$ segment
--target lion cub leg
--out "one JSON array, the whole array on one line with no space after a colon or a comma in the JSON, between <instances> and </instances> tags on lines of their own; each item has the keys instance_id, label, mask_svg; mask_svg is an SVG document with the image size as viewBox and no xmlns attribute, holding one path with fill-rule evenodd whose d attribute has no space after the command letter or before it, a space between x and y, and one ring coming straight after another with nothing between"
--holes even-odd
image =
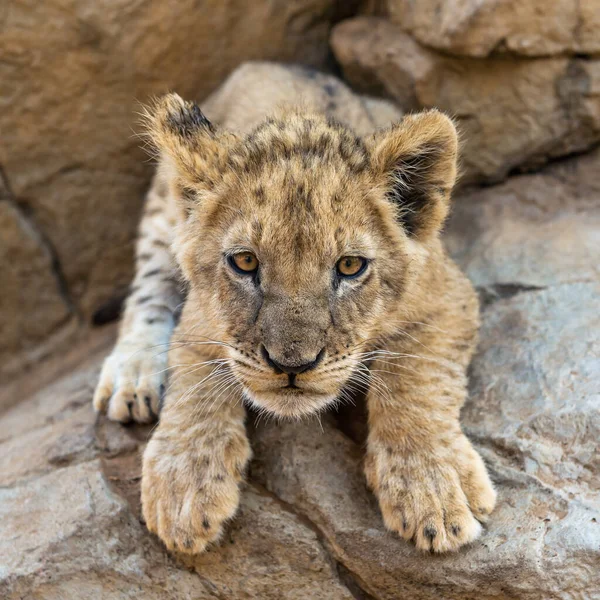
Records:
<instances>
[{"instance_id":1,"label":"lion cub leg","mask_svg":"<svg viewBox=\"0 0 600 600\"><path fill-rule=\"evenodd\" d=\"M106 412L110 419L122 422L149 422L156 419L167 374L168 349L176 319L175 315L182 300L179 290L180 286L176 264L170 248L176 221L172 199L165 184L156 177L148 193L145 210L141 221L136 250L136 274L126 303L117 343L104 363L94 396L93 403L96 412Z\"/></svg>"},{"instance_id":2,"label":"lion cub leg","mask_svg":"<svg viewBox=\"0 0 600 600\"><path fill-rule=\"evenodd\" d=\"M194 346L186 345L172 349L170 356L171 365L180 365L170 375L172 381L167 392L159 424L144 452L141 496L143 513L148 529L158 535L168 549L193 554L202 552L208 544L219 538L224 522L234 515L238 507L240 494L239 487L251 452L244 425L245 415L238 384L232 379L225 359L219 359L209 352L199 352Z\"/></svg>"},{"instance_id":3,"label":"lion cub leg","mask_svg":"<svg viewBox=\"0 0 600 600\"><path fill-rule=\"evenodd\" d=\"M369 425L368 447L365 467L368 483L377 495L385 524L391 530L414 542L418 549L437 552L455 550L477 538L481 531L480 523L485 521L495 505L496 495L482 459L462 432L459 421L459 412L466 394L465 366L427 354L423 347L405 347L399 352L386 354L372 364L373 385L368 397Z\"/></svg>"}]
</instances>

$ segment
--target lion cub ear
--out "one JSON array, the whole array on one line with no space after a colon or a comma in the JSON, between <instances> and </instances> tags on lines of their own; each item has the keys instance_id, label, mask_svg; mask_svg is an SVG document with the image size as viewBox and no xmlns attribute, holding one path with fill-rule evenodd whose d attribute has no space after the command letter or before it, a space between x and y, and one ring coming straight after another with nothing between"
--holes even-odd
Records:
<instances>
[{"instance_id":1,"label":"lion cub ear","mask_svg":"<svg viewBox=\"0 0 600 600\"><path fill-rule=\"evenodd\" d=\"M196 103L184 101L178 94L168 94L158 99L144 111L144 120L147 134L153 147L159 152L159 169L168 182L173 193L185 204L186 211L205 192L213 188L222 177L230 150L237 139L232 133L218 130L204 115Z\"/></svg>"},{"instance_id":2,"label":"lion cub ear","mask_svg":"<svg viewBox=\"0 0 600 600\"><path fill-rule=\"evenodd\" d=\"M386 130L377 132L371 138L373 169L382 177L387 196L397 207L399 220L409 236L423 241L438 234L449 210L450 194L456 180L458 143L456 129L451 119L435 109L406 117L399 123Z\"/></svg>"}]
</instances>

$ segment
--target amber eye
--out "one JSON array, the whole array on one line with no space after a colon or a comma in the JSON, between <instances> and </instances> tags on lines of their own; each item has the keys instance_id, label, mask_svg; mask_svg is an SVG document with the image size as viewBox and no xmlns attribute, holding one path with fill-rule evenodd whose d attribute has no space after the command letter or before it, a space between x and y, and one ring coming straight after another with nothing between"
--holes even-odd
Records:
<instances>
[{"instance_id":1,"label":"amber eye","mask_svg":"<svg viewBox=\"0 0 600 600\"><path fill-rule=\"evenodd\" d=\"M337 264L337 272L340 277L351 278L359 276L366 269L367 261L365 258L354 256L347 256L340 259Z\"/></svg>"},{"instance_id":2,"label":"amber eye","mask_svg":"<svg viewBox=\"0 0 600 600\"><path fill-rule=\"evenodd\" d=\"M239 273L244 274L253 274L258 268L259 263L257 258L252 252L242 252L229 256L229 264Z\"/></svg>"}]
</instances>

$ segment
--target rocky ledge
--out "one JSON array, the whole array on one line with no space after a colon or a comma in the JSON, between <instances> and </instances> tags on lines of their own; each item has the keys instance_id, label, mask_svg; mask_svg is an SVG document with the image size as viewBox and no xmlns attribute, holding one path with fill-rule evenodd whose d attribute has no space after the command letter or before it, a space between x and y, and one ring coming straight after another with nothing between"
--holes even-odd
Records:
<instances>
[{"instance_id":1,"label":"rocky ledge","mask_svg":"<svg viewBox=\"0 0 600 600\"><path fill-rule=\"evenodd\" d=\"M366 489L361 467L362 444L356 415L339 413L319 422L250 424L255 455L240 512L220 544L195 560L169 555L141 523L139 505L140 454L150 429L124 428L93 416L91 398L101 356L91 356L76 370L4 412L0 419L0 594L1 598L88 599L134 598L255 599L441 599L480 600L506 598L532 599L600 599L600 343L599 282L600 230L600 152L554 164L537 174L514 176L502 185L462 192L446 232L447 246L481 291L483 323L480 346L471 370L471 394L463 413L464 427L486 460L499 491L499 504L482 538L456 555L426 556L385 530L374 498Z\"/></svg>"}]
</instances>

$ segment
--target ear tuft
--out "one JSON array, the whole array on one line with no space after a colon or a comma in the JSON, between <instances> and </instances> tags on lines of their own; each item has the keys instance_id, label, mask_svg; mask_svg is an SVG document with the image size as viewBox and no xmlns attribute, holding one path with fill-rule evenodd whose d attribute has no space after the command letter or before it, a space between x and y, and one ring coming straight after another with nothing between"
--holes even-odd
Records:
<instances>
[{"instance_id":1,"label":"ear tuft","mask_svg":"<svg viewBox=\"0 0 600 600\"><path fill-rule=\"evenodd\" d=\"M451 119L435 109L421 113L407 116L398 124L387 130L375 133L371 141L373 147L372 160L375 171L383 177L388 199L397 207L398 219L409 236L422 240L437 235L448 213L451 191L456 180L458 143L457 132Z\"/></svg>"},{"instance_id":2,"label":"ear tuft","mask_svg":"<svg viewBox=\"0 0 600 600\"><path fill-rule=\"evenodd\" d=\"M152 146L157 150L159 161L159 169L168 183L172 193L177 197L186 215L203 194L217 185L223 176L228 154L237 139L233 134L216 129L202 112L197 104L185 101L176 94L169 94L156 100L144 110L143 117L147 134Z\"/></svg>"},{"instance_id":3,"label":"ear tuft","mask_svg":"<svg viewBox=\"0 0 600 600\"><path fill-rule=\"evenodd\" d=\"M183 137L191 137L196 134L201 130L205 129L212 133L214 129L212 125L202 112L200 108L196 103L183 101L177 94L170 94L165 98L166 110L166 123L172 131Z\"/></svg>"},{"instance_id":4,"label":"ear tuft","mask_svg":"<svg viewBox=\"0 0 600 600\"><path fill-rule=\"evenodd\" d=\"M171 93L155 100L149 107L145 108L143 115L147 131L152 141L159 150L168 145L176 142L190 144L198 135L215 132L214 128L196 103L185 101L177 94Z\"/></svg>"}]
</instances>

